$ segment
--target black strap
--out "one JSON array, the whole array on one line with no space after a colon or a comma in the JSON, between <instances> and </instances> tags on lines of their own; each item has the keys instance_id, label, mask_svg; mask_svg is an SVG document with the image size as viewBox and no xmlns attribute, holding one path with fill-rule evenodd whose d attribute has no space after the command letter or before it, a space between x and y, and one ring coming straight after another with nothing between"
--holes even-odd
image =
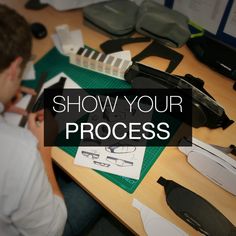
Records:
<instances>
[{"instance_id":1,"label":"black strap","mask_svg":"<svg viewBox=\"0 0 236 236\"><path fill-rule=\"evenodd\" d=\"M166 186L167 182L167 180L165 178L161 177L156 181L161 185L164 186Z\"/></svg>"}]
</instances>

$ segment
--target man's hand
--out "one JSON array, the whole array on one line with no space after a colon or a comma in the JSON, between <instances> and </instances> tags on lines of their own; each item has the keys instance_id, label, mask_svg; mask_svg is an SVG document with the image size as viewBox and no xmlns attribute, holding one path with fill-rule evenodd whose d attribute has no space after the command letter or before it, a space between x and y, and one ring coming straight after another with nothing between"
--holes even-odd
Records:
<instances>
[{"instance_id":1,"label":"man's hand","mask_svg":"<svg viewBox=\"0 0 236 236\"><path fill-rule=\"evenodd\" d=\"M44 145L44 119L47 119L47 123L50 128L50 132L48 133L47 134L47 145L54 146L54 144L56 137L58 133L58 125L54 118L49 110L45 109L46 110L41 110L35 113L30 113L28 119L28 127L33 134L38 140L39 148L43 147Z\"/></svg>"},{"instance_id":2,"label":"man's hand","mask_svg":"<svg viewBox=\"0 0 236 236\"><path fill-rule=\"evenodd\" d=\"M44 112L45 111L41 110L35 113L30 113L28 119L28 127L29 129L38 140L38 144L39 148L44 146Z\"/></svg>"},{"instance_id":3,"label":"man's hand","mask_svg":"<svg viewBox=\"0 0 236 236\"><path fill-rule=\"evenodd\" d=\"M18 101L22 98L24 93L26 94L33 95L33 96L37 94L36 93L34 89L22 86L21 86L14 97L11 102L9 102L6 106L6 111L9 112L17 113L18 114L27 116L26 115L28 114L26 110L18 107L16 105Z\"/></svg>"}]
</instances>

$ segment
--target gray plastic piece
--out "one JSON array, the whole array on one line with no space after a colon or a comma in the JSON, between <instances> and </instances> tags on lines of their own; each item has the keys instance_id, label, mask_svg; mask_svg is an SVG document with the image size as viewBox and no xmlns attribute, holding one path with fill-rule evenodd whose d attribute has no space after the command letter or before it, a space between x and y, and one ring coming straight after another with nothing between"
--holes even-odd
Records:
<instances>
[{"instance_id":1,"label":"gray plastic piece","mask_svg":"<svg viewBox=\"0 0 236 236\"><path fill-rule=\"evenodd\" d=\"M113 1L105 2L92 5L84 8L84 16L85 20L94 26L116 37L128 35L135 30L136 16L138 10L138 6L134 3L130 1L126 0L115 0Z\"/></svg>"},{"instance_id":2,"label":"gray plastic piece","mask_svg":"<svg viewBox=\"0 0 236 236\"><path fill-rule=\"evenodd\" d=\"M162 42L163 43L168 46L177 47L181 47L188 40L190 36L190 32L188 28L188 18L184 15L176 11L172 10L157 3L151 0L146 0L140 5L139 12L137 18L136 29L139 33L143 34Z\"/></svg>"}]
</instances>

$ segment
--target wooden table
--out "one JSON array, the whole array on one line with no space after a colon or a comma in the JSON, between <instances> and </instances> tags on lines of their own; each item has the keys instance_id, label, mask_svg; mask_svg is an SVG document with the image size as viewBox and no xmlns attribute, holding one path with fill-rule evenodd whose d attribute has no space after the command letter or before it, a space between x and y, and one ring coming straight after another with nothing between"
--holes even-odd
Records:
<instances>
[{"instance_id":1,"label":"wooden table","mask_svg":"<svg viewBox=\"0 0 236 236\"><path fill-rule=\"evenodd\" d=\"M126 192L91 169L79 167L73 164L73 158L58 148L54 148L52 154L55 161L79 184L134 233L140 235L145 235L139 212L131 206L133 198L136 198L158 213L178 226L191 235L199 235L199 233L175 215L166 204L163 187L155 182L161 176L175 181L181 184L202 196L219 209L232 223L236 225L236 197L225 191L210 181L195 170L188 164L184 155L180 153L176 147L167 147L163 152L134 193L130 194ZM71 30L80 28L83 34L84 42L91 47L99 50L99 44L107 40L108 37L89 28L83 24L82 14L81 10L75 10L63 12L59 12L50 7L37 11L27 10L23 8L26 1L9 0L7 1L0 1L14 8L26 17L29 22L40 22L47 26L48 31L48 35L45 39L33 41L33 52L36 56L36 60L40 59L53 45L51 40L50 35L55 32L55 26L62 24L68 24ZM205 87L219 103L224 107L227 114L230 118L236 121L236 92L232 89L233 81L215 72L197 61L186 46L175 50L185 55L184 59L173 73L181 75L188 73L205 80ZM220 128L212 130L204 128L193 129L193 135L198 138L208 143L225 146L235 143L236 127L235 123L225 130ZM166 60L152 57L144 60L144 63L162 70L166 68L168 63ZM141 43L125 46L124 49L129 49L135 55L147 46L147 43Z\"/></svg>"}]
</instances>

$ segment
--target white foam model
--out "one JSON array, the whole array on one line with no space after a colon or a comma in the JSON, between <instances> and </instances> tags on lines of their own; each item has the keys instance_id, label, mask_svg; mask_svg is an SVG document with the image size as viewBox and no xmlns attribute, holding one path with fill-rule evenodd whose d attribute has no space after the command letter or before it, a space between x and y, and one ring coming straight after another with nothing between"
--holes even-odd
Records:
<instances>
[{"instance_id":1,"label":"white foam model","mask_svg":"<svg viewBox=\"0 0 236 236\"><path fill-rule=\"evenodd\" d=\"M187 147L179 146L179 150L184 153L188 156L187 160L193 167L205 176L224 189L233 194L236 195L236 161L232 158L221 151L208 144L205 143L195 138L192 138L192 146Z\"/></svg>"},{"instance_id":2,"label":"white foam model","mask_svg":"<svg viewBox=\"0 0 236 236\"><path fill-rule=\"evenodd\" d=\"M69 26L65 24L57 26L56 27L56 31L60 41L61 47L64 53L67 54L74 52L74 47L71 36L69 28Z\"/></svg>"},{"instance_id":3,"label":"white foam model","mask_svg":"<svg viewBox=\"0 0 236 236\"><path fill-rule=\"evenodd\" d=\"M124 80L124 76L126 71L132 63L132 61L126 59L129 52L118 52L114 55L110 54L106 54L99 52L93 50L93 49L89 48L85 48L81 47L76 54L72 53L69 54L70 60L69 60L71 64L91 70L114 77L120 79Z\"/></svg>"}]
</instances>

